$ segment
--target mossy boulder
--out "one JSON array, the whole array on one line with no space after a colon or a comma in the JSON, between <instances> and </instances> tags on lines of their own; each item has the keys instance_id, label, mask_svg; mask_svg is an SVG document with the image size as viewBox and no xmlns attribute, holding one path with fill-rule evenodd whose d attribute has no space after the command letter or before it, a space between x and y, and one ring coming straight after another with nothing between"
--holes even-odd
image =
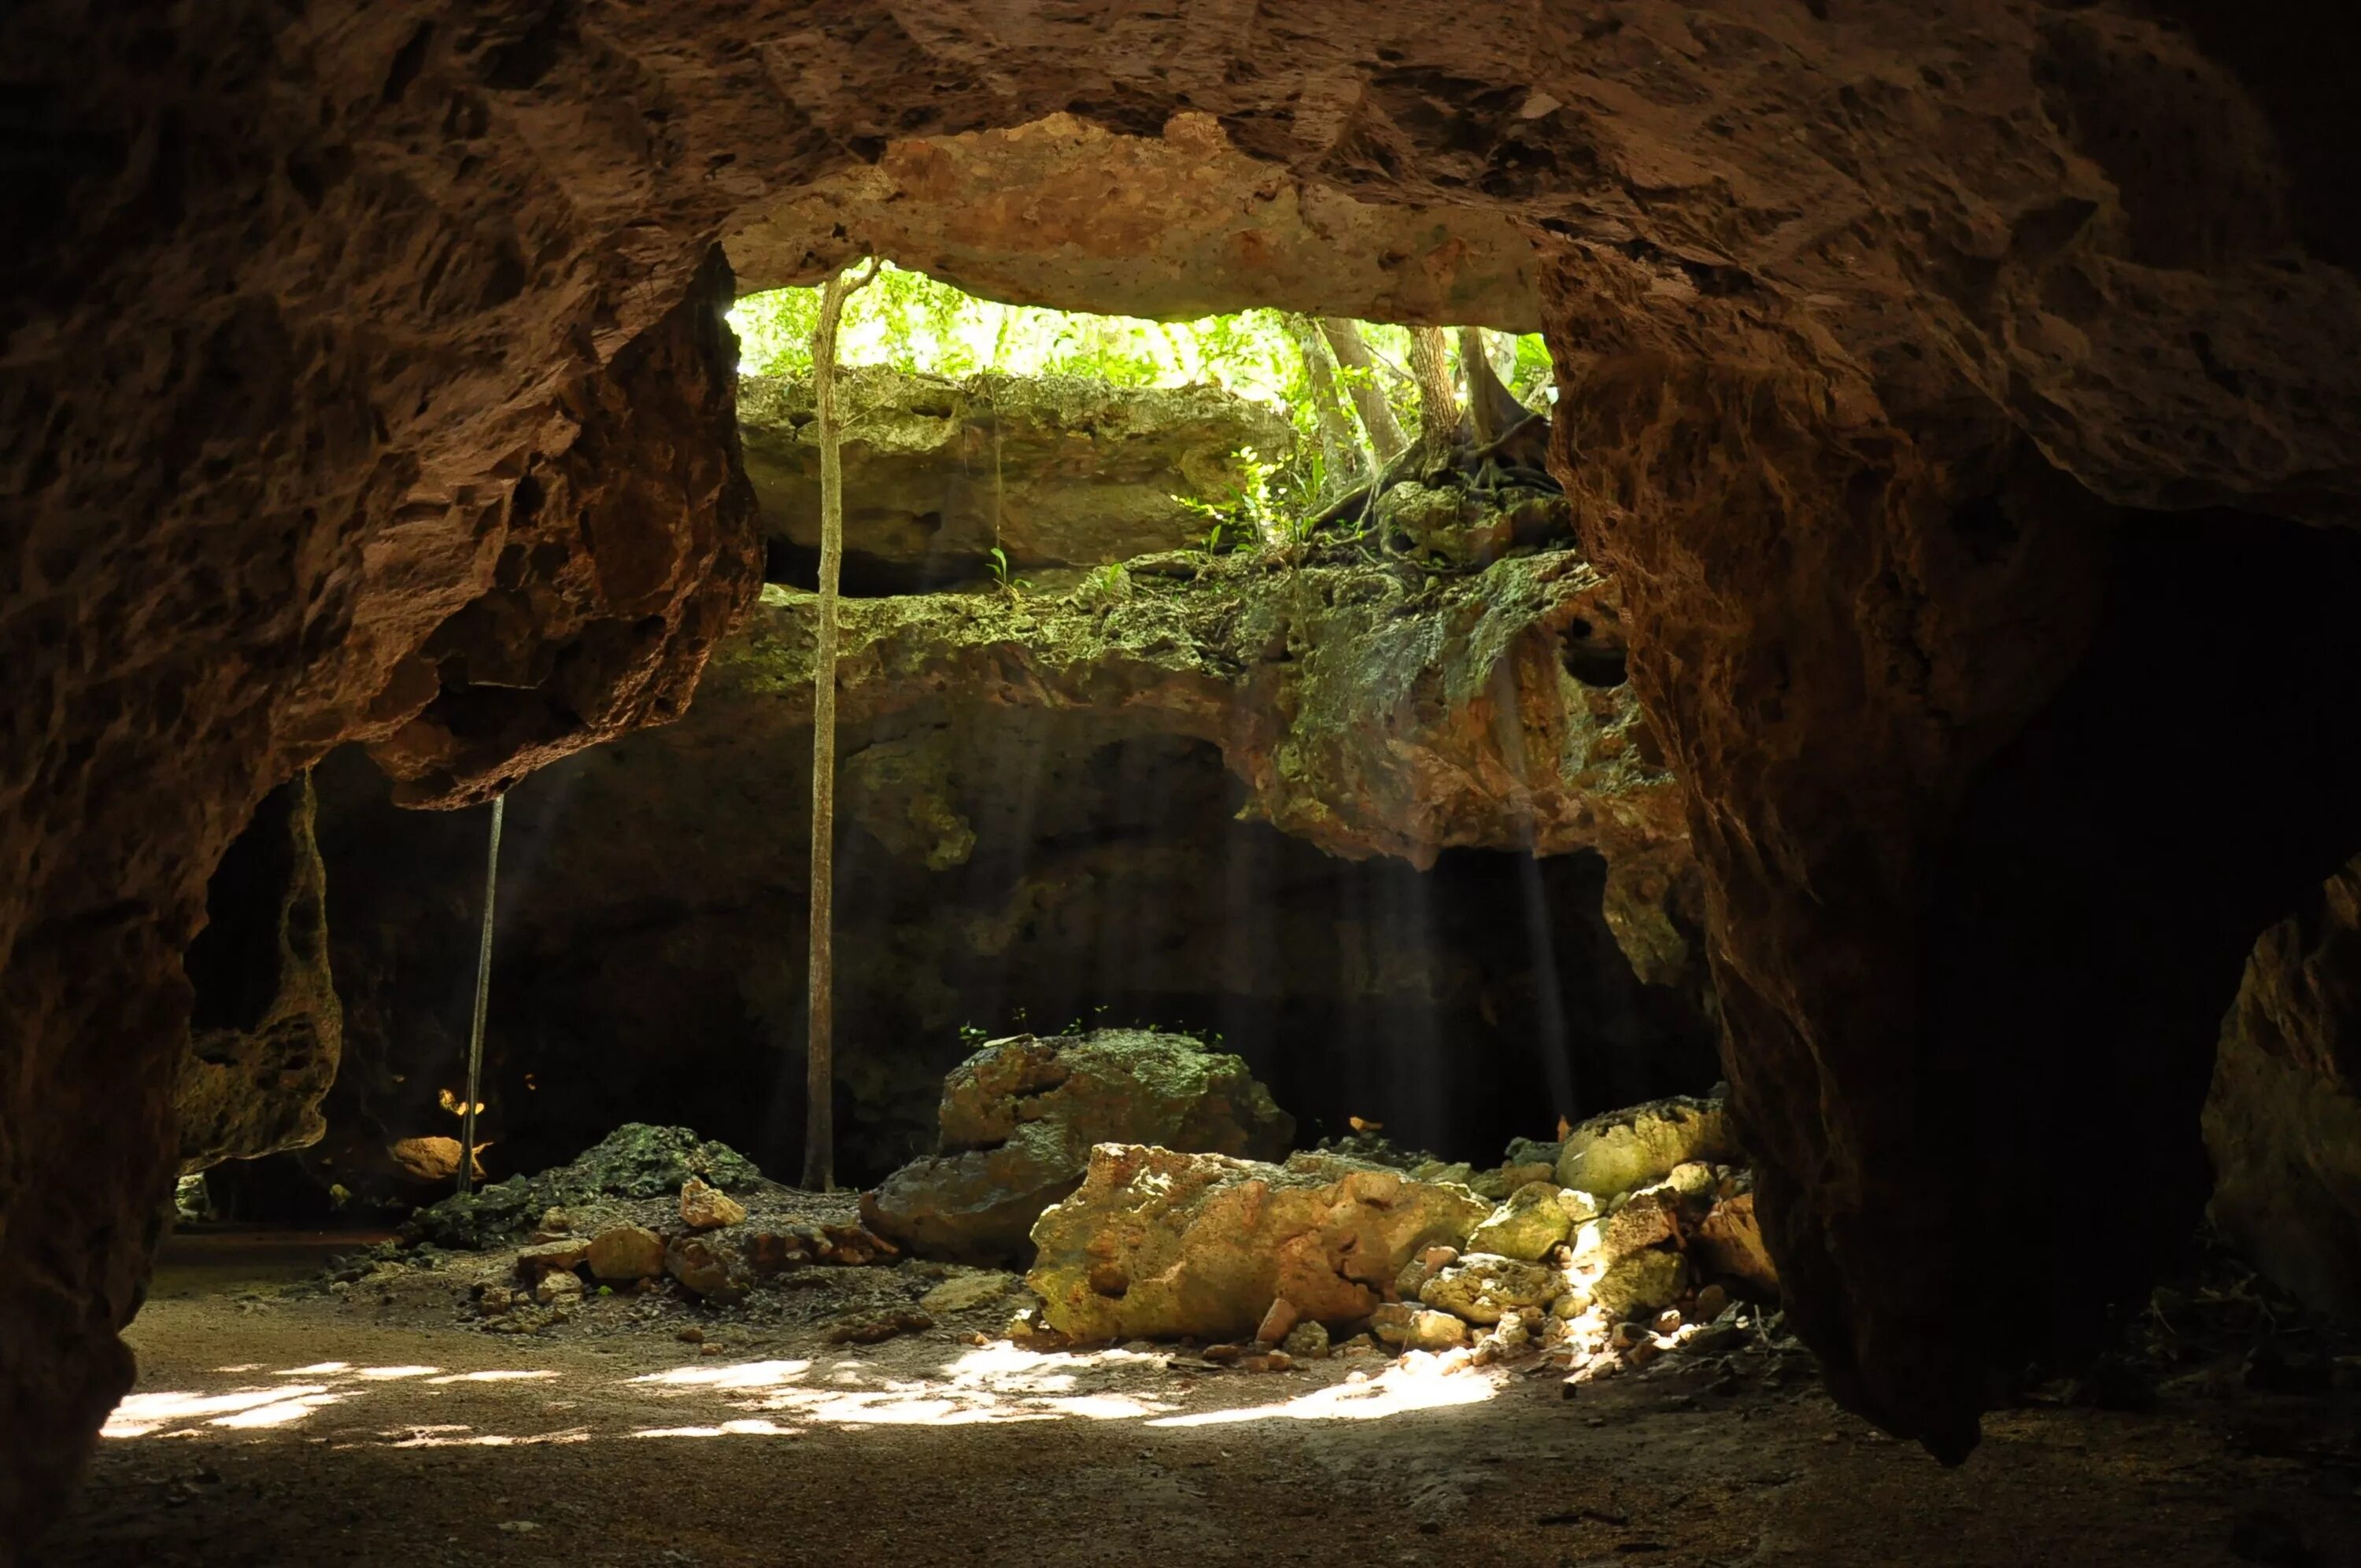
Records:
<instances>
[{"instance_id":1,"label":"mossy boulder","mask_svg":"<svg viewBox=\"0 0 2361 1568\"><path fill-rule=\"evenodd\" d=\"M1295 1125L1236 1056L1209 1051L1192 1036L1119 1028L1051 1038L1019 1036L988 1044L949 1074L939 1110L939 1152L907 1164L862 1199L862 1217L873 1229L920 1255L981 1265L1028 1261L1034 1221L1079 1186L1094 1144L1143 1143L1177 1150L1274 1159L1286 1150Z\"/></svg>"},{"instance_id":2,"label":"mossy boulder","mask_svg":"<svg viewBox=\"0 0 2361 1568\"><path fill-rule=\"evenodd\" d=\"M1367 1317L1384 1301L1387 1288L1414 1254L1435 1244L1458 1245L1491 1207L1462 1186L1418 1181L1399 1170L1319 1154L1298 1153L1280 1165L1132 1145L1105 1144L1093 1149L1081 1188L1040 1217L1032 1233L1039 1256L1028 1277L1049 1327L1082 1343L1161 1337L1236 1338L1254 1333L1276 1299L1286 1299L1302 1319L1334 1324Z\"/></svg>"},{"instance_id":3,"label":"mossy boulder","mask_svg":"<svg viewBox=\"0 0 2361 1568\"><path fill-rule=\"evenodd\" d=\"M1570 1204L1554 1184L1535 1180L1521 1186L1475 1230L1468 1241L1472 1250L1526 1261L1538 1260L1567 1237L1577 1218L1587 1218L1588 1202L1579 1194L1570 1195L1576 1201Z\"/></svg>"},{"instance_id":4,"label":"mossy boulder","mask_svg":"<svg viewBox=\"0 0 2361 1568\"><path fill-rule=\"evenodd\" d=\"M1695 1161L1730 1162L1740 1158L1726 1106L1721 1100L1682 1096L1659 1100L1590 1118L1570 1131L1561 1148L1557 1168L1558 1184L1604 1200L1664 1180L1677 1167Z\"/></svg>"}]
</instances>

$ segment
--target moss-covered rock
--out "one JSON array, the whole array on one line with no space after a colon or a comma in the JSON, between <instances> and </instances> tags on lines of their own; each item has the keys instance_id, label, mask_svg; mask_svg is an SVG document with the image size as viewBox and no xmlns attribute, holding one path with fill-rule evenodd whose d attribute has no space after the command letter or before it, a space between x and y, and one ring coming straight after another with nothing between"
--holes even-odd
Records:
<instances>
[{"instance_id":1,"label":"moss-covered rock","mask_svg":"<svg viewBox=\"0 0 2361 1568\"><path fill-rule=\"evenodd\" d=\"M1740 1157L1725 1104L1718 1099L1672 1097L1593 1117L1571 1130L1562 1147L1557 1174L1560 1184L1605 1200L1664 1179L1675 1168L1693 1161L1727 1162Z\"/></svg>"},{"instance_id":2,"label":"moss-covered rock","mask_svg":"<svg viewBox=\"0 0 2361 1568\"><path fill-rule=\"evenodd\" d=\"M1538 1260L1567 1237L1576 1217L1576 1211L1560 1199L1560 1190L1551 1183L1533 1181L1521 1186L1472 1233L1468 1245L1473 1251L1528 1261Z\"/></svg>"},{"instance_id":3,"label":"moss-covered rock","mask_svg":"<svg viewBox=\"0 0 2361 1568\"><path fill-rule=\"evenodd\" d=\"M497 1245L539 1218L545 1211L604 1196L644 1199L675 1193L694 1177L724 1190L744 1190L763 1181L761 1170L723 1143L700 1139L691 1129L627 1123L567 1164L530 1178L519 1176L465 1195L456 1195L416 1212L410 1224L423 1240L449 1248L474 1249Z\"/></svg>"},{"instance_id":4,"label":"moss-covered rock","mask_svg":"<svg viewBox=\"0 0 2361 1568\"><path fill-rule=\"evenodd\" d=\"M1278 411L1213 386L1132 387L1082 377L982 375L960 381L877 367L845 368L840 391L846 551L902 565L975 569L994 547L1018 567L1118 561L1202 542L1209 524L1193 504L1228 507L1244 492L1249 452L1276 463L1292 447L1293 429ZM811 383L807 379L748 376L741 380L739 409L747 466L769 533L810 550L818 545L818 453Z\"/></svg>"},{"instance_id":5,"label":"moss-covered rock","mask_svg":"<svg viewBox=\"0 0 2361 1568\"><path fill-rule=\"evenodd\" d=\"M921 1255L973 1263L1024 1262L1031 1255L1030 1232L1043 1212L1079 1186L1094 1144L1140 1142L1177 1150L1275 1159L1285 1151L1295 1125L1236 1056L1212 1052L1187 1036L1139 1030L1098 1030L1088 1035L1041 1039L1029 1035L992 1042L948 1075L939 1112L939 1153L910 1162L862 1199L862 1216L873 1228Z\"/></svg>"}]
</instances>

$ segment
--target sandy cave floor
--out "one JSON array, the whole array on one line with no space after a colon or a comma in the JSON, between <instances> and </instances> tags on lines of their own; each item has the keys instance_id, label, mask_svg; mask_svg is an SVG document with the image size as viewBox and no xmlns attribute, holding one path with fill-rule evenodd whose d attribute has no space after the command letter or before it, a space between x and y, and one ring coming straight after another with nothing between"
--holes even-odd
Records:
<instances>
[{"instance_id":1,"label":"sandy cave floor","mask_svg":"<svg viewBox=\"0 0 2361 1568\"><path fill-rule=\"evenodd\" d=\"M957 1321L869 1347L829 1345L810 1325L712 1322L707 1345L677 1337L697 1308L562 1334L486 1334L453 1310L449 1282L321 1293L319 1265L353 1237L212 1236L176 1239L130 1338L142 1368L71 1515L37 1561L77 1564L974 1563L1688 1564L2361 1564L2361 1486L2350 1398L2260 1394L2228 1369L2175 1381L2152 1413L2034 1407L1993 1416L1978 1454L1954 1471L1839 1412L1809 1375L1719 1394L1675 1359L1563 1397L1558 1376L1529 1365L1422 1376L1371 1355L1262 1374L1213 1370L1164 1353L1035 1354Z\"/></svg>"}]
</instances>

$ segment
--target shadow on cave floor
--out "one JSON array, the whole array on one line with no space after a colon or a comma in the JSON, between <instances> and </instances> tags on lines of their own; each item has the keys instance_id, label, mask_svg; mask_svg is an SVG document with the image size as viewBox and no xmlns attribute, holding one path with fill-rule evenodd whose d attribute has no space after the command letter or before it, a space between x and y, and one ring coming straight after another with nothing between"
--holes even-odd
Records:
<instances>
[{"instance_id":1,"label":"shadow on cave floor","mask_svg":"<svg viewBox=\"0 0 2361 1568\"><path fill-rule=\"evenodd\" d=\"M2353 1563L2361 1534L2353 1475L2323 1453L2318 1401L2258 1393L2236 1379L2171 1393L2150 1413L2036 1407L1993 1416L1979 1453L1954 1471L1835 1410L1814 1377L1720 1394L1667 1361L1563 1398L1558 1379L1499 1368L1421 1375L1381 1359L1332 1360L1279 1375L1210 1372L1162 1352L1044 1354L940 1332L861 1348L716 1329L703 1345L644 1332L566 1340L469 1332L392 1292L282 1293L316 1255L291 1245L269 1266L247 1247L178 1241L167 1252L168 1290L131 1326L140 1385L114 1418L87 1486L43 1561L55 1564L475 1563L1203 1563L1840 1564Z\"/></svg>"}]
</instances>

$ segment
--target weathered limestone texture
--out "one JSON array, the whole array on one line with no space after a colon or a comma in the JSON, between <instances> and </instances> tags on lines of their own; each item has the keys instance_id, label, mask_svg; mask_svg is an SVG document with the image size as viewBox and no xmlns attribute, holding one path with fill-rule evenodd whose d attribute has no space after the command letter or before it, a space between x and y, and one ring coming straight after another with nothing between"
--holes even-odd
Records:
<instances>
[{"instance_id":1,"label":"weathered limestone texture","mask_svg":"<svg viewBox=\"0 0 2361 1568\"><path fill-rule=\"evenodd\" d=\"M342 1012L330 970L324 868L314 836L316 798L308 771L265 796L253 819L225 855L208 890L209 920L185 961L194 992L191 1044L172 1099L180 1127L181 1175L192 1174L224 1159L253 1157L316 1142L325 1129L318 1108L335 1078L342 1047Z\"/></svg>"},{"instance_id":2,"label":"weathered limestone texture","mask_svg":"<svg viewBox=\"0 0 2361 1568\"><path fill-rule=\"evenodd\" d=\"M2202 1125L2216 1179L2209 1212L2223 1233L2275 1281L2319 1310L2361 1317L2361 861L2327 880L2312 907L2265 932L2250 957L2240 991L2225 1020Z\"/></svg>"},{"instance_id":3,"label":"weathered limestone texture","mask_svg":"<svg viewBox=\"0 0 2361 1568\"><path fill-rule=\"evenodd\" d=\"M862 1200L863 1223L917 1255L978 1264L1030 1262L1030 1232L1040 1214L1080 1185L1093 1147L1100 1143L1148 1144L1173 1150L1272 1160L1285 1155L1295 1126L1237 1057L1209 1051L1185 1036L1137 1030L1100 1030L1084 1036L1042 1039L1027 1036L990 1043L945 1079L939 1152L906 1165Z\"/></svg>"},{"instance_id":4,"label":"weathered limestone texture","mask_svg":"<svg viewBox=\"0 0 2361 1568\"><path fill-rule=\"evenodd\" d=\"M717 241L851 168L1062 115L1126 137L1210 137L1274 170L1273 210L1293 182L1528 236L1563 391L1556 459L1591 554L1622 593L1633 683L1685 795L1709 892L1735 1111L1759 1154L1764 1224L1801 1323L1850 1405L1954 1454L1972 1440L1996 1345L1972 1275L2025 1205L2004 1182L2061 1096L2037 1073L1977 1065L1948 1003L1970 957L1983 993L2059 1025L2036 1053L2090 1076L2112 1048L2063 1010L2012 902L1953 855L1968 825L2069 818L2012 761L2073 693L2081 735L2103 727L2093 619L2169 603L2184 637L2200 580L2285 518L2349 525L2361 495L2361 253L2344 20L2175 2L2141 14L1941 0L1900 8L1708 0L1555 14L1412 0L1271 0L1246 17L1132 0L1054 8L876 3L225 5L173 27L142 6L27 0L0 21L22 119L0 375L0 653L13 697L0 753L0 1431L36 1434L0 1464L0 1555L51 1507L130 1369L121 1343L179 1152L170 1112L206 877L262 795L341 739L374 738L416 804L477 799L563 750L679 710L707 645L751 591L752 515L735 453ZM2152 1019L2173 1036L2152 1124L2193 1127L2204 1047L2246 946L2361 841L2343 772L2317 766L2223 838L2242 893L2164 884L2139 933L2187 938ZM1455 219L1351 270L1331 308L1455 316L1468 247ZM2136 580L2085 508L2230 509L2186 573ZM2069 1345L2139 1279L2156 1237L2131 1234L2090 1289L2053 1277L2049 1327ZM1293 216L1235 236L1238 305L1335 236ZM1058 303L1121 309L1157 293L1148 228L1138 280L1111 254ZM2274 671L2318 729L2341 667L2295 657ZM2314 556L2258 544L2249 590L2301 597ZM2114 853L2056 883L2084 909L2137 862ZM897 259L936 262L924 224L892 240ZM2187 1212L2202 1188L2176 1184L2156 1213ZM2156 673L2104 663L2121 692Z\"/></svg>"},{"instance_id":5,"label":"weathered limestone texture","mask_svg":"<svg viewBox=\"0 0 2361 1568\"><path fill-rule=\"evenodd\" d=\"M1292 447L1293 431L1278 411L1213 387L1122 387L1075 377L978 376L961 382L877 367L848 368L840 389L847 551L879 562L980 578L989 552L999 548L1009 568L1100 564L1202 543L1210 525L1183 500L1229 508L1245 489L1247 454L1278 463ZM748 467L769 535L811 551L818 547L818 430L809 380L748 377L740 387L740 419Z\"/></svg>"}]
</instances>

